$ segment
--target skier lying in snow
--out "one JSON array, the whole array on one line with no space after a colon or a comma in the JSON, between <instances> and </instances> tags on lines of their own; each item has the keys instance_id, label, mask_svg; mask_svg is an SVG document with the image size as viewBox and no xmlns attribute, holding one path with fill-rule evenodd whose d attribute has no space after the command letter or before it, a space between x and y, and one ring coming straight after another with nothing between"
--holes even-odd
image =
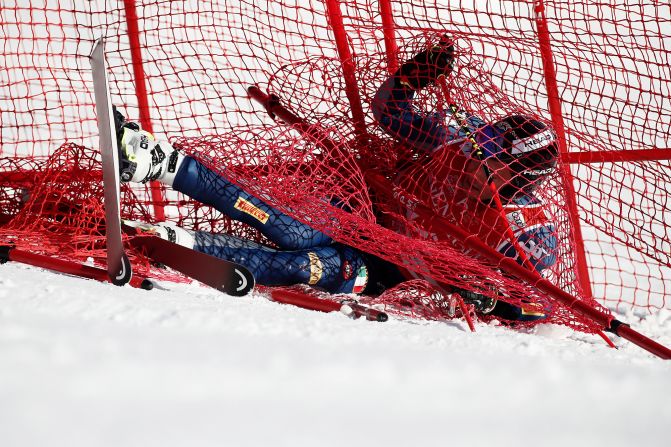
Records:
<instances>
[{"instance_id":1,"label":"skier lying in snow","mask_svg":"<svg viewBox=\"0 0 671 447\"><path fill-rule=\"evenodd\" d=\"M229 235L186 230L169 223L142 226L162 237L196 250L244 265L253 273L258 283L264 285L308 284L335 293L377 293L381 282L387 287L408 278L401 269L347 246L269 206L190 156L183 155L166 142L158 142L135 123L126 122L119 112L115 111L121 151L122 181L141 182L157 180L188 196L256 229L280 248L275 249ZM518 225L516 234L522 244L537 249L527 254L539 273L554 263L553 250L556 244L553 227L538 209L540 203L532 194L535 187L556 165L556 147L552 130L540 122L521 116L511 116L490 125L474 116L468 116L465 121L487 157L487 164L496 165L496 182L501 184L500 193L505 205L532 219L533 225ZM415 109L412 103L415 91L425 87L451 72L454 48L451 42L444 39L439 45L421 52L401 66L379 89L373 103L373 113L382 128L390 135L415 149L440 157L450 150L451 167L458 161L462 170L471 173L471 186L484 183L478 161L470 156L471 145L460 130ZM543 315L526 314L520 308L473 294L462 293L473 300L477 310L511 320L535 320ZM428 194L429 202L434 202L434 185L427 184L412 192L418 195ZM504 243L496 248L506 256L516 257L515 248ZM488 195L483 193L478 199L486 214ZM442 201L451 194L440 192Z\"/></svg>"}]
</instances>

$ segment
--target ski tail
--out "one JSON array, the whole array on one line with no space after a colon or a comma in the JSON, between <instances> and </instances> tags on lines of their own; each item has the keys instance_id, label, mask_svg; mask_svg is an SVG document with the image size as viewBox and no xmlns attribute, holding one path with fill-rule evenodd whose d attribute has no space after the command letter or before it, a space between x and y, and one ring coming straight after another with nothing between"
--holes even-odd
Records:
<instances>
[{"instance_id":1,"label":"ski tail","mask_svg":"<svg viewBox=\"0 0 671 447\"><path fill-rule=\"evenodd\" d=\"M187 276L232 296L244 296L251 292L255 285L255 278L249 270L240 264L215 257L154 236L137 235L130 240L130 245L140 250L148 257L157 262L165 265Z\"/></svg>"}]
</instances>

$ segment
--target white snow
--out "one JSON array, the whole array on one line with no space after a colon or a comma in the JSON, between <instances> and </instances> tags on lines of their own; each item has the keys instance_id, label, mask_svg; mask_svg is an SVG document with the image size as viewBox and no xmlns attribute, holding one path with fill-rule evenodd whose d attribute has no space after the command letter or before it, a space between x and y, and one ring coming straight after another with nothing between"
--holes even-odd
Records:
<instances>
[{"instance_id":1,"label":"white snow","mask_svg":"<svg viewBox=\"0 0 671 447\"><path fill-rule=\"evenodd\" d=\"M273 303L261 297L233 298L199 285L165 284L170 290L144 291L61 275L14 263L0 265L0 446L370 446L445 445L464 446L563 445L667 446L667 425L671 420L671 406L668 400L671 366L623 340L615 340L620 349L609 349L599 337L575 333L564 327L540 328L533 333L521 333L497 326L478 325L474 335L463 322L391 321L380 323L349 319L338 313L324 314ZM671 345L671 319L668 311L631 323L636 329L667 345Z\"/></svg>"}]
</instances>

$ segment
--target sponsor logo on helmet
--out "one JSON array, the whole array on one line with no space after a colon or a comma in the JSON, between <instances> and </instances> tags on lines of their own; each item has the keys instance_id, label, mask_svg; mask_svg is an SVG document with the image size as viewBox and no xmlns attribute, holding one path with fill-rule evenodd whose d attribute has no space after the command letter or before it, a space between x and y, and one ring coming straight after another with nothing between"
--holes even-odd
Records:
<instances>
[{"instance_id":1,"label":"sponsor logo on helmet","mask_svg":"<svg viewBox=\"0 0 671 447\"><path fill-rule=\"evenodd\" d=\"M550 168L531 170L526 170L522 171L523 176L524 175L535 176L540 176L549 174L553 172L555 168Z\"/></svg>"},{"instance_id":2,"label":"sponsor logo on helmet","mask_svg":"<svg viewBox=\"0 0 671 447\"><path fill-rule=\"evenodd\" d=\"M547 129L542 132L520 140L513 140L510 155L516 155L533 151L544 148L550 144L556 139L554 133L551 129Z\"/></svg>"},{"instance_id":3,"label":"sponsor logo on helmet","mask_svg":"<svg viewBox=\"0 0 671 447\"><path fill-rule=\"evenodd\" d=\"M546 223L542 224L532 225L515 232L519 245L534 266L543 269L547 268L554 264L555 260L556 236L554 233L555 229L553 225ZM497 247L497 251L517 261L520 256L515 247L506 239Z\"/></svg>"}]
</instances>

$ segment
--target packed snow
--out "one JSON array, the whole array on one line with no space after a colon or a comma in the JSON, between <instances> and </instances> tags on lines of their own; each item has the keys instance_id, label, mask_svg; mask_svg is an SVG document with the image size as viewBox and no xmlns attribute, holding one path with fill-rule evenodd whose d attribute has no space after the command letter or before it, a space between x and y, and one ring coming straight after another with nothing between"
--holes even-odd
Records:
<instances>
[{"instance_id":1,"label":"packed snow","mask_svg":"<svg viewBox=\"0 0 671 447\"><path fill-rule=\"evenodd\" d=\"M162 284L167 290L145 291L62 275L15 263L0 265L0 446L229 446L486 445L667 446L666 433L671 416L668 394L671 383L671 366L624 340L614 340L620 349L609 348L600 338L559 327L540 327L532 332L517 332L500 326L479 324L473 334L463 321L433 322L392 319L384 323L350 319L339 313L325 314L274 303L259 295L237 299L197 284ZM627 316L635 328L666 345L671 345L671 314L667 310L643 319Z\"/></svg>"}]
</instances>

